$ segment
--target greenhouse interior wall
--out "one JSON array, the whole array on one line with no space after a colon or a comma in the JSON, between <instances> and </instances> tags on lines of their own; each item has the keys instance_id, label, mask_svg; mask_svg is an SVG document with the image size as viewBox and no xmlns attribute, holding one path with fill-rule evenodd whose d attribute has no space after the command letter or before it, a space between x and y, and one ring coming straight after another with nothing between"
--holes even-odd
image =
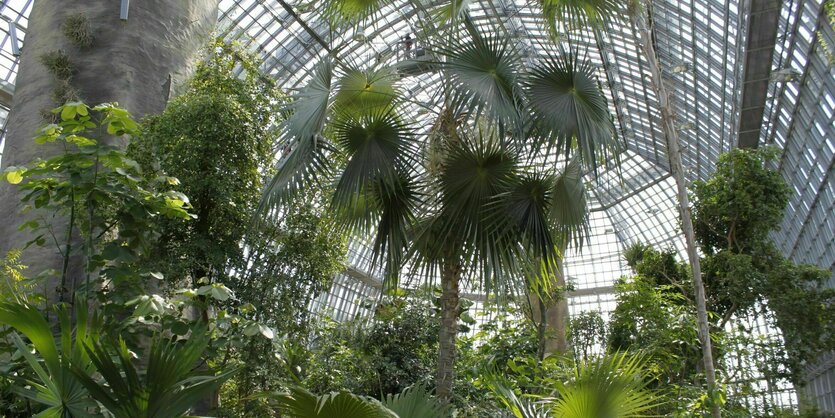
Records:
<instances>
[{"instance_id":1,"label":"greenhouse interior wall","mask_svg":"<svg viewBox=\"0 0 835 418\"><path fill-rule=\"evenodd\" d=\"M780 156L773 166L791 186L791 199L781 229L771 237L784 255L796 262L812 264L835 271L835 73L826 45L835 45L835 34L824 13L824 0L669 0L652 2L654 40L676 115L687 181L704 180L712 174L719 154L740 146L776 146ZM605 319L614 308L614 286L618 278L631 274L621 254L628 245L639 242L672 249L686 257L679 225L674 181L666 154L656 97L649 86L647 62L640 52L633 26L623 21L604 33L584 31L567 34L596 65L619 135L627 145L619 172L604 172L598 179L586 179L591 191L591 236L581 252L571 248L565 256L564 271L574 289L569 294L570 312L599 311ZM419 13L408 5L385 14L365 28L350 28L339 34L329 33L321 13L314 8L292 10L283 0L220 0L219 30L227 39L237 41L263 58L263 72L275 78L282 89L300 89L321 57L334 53L348 60L382 59L394 62L399 58L391 52L403 33L413 32ZM310 311L339 320L369 316L379 295L382 282L380 268L371 264L370 245L358 238L350 243L348 270L338 276L330 290L311 303ZM539 11L523 0L474 0L471 15L486 30L511 35L521 50L534 56L548 35L533 17ZM34 0L5 0L0 3L0 123L5 123L14 91L19 49L25 46L27 16ZM809 382L803 392L823 410L835 413L835 353L830 353L808 368ZM440 76L430 72L402 79L401 87L417 99L426 98ZM764 387L759 395L790 406L799 400L792 386ZM769 323L748 324L768 338L780 337ZM755 74L765 59L766 74ZM483 18L495 12L503 18L498 20ZM328 37L333 49L321 42ZM478 289L468 289L477 298ZM835 275L828 284L835 287Z\"/></svg>"}]
</instances>

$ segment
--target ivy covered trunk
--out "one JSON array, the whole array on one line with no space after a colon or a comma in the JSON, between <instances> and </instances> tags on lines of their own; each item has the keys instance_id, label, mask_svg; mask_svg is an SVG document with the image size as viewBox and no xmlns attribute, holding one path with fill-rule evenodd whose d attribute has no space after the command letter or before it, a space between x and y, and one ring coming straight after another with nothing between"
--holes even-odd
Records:
<instances>
[{"instance_id":1,"label":"ivy covered trunk","mask_svg":"<svg viewBox=\"0 0 835 418\"><path fill-rule=\"evenodd\" d=\"M13 105L7 126L6 142L2 160L2 169L25 164L36 158L48 158L64 151L59 144L34 145L35 131L51 121L49 110L64 102L82 100L90 104L116 101L136 118L163 110L176 85L188 77L199 48L205 44L216 20L218 0L195 0L183 1L153 0L131 3L127 21L120 20L120 2L112 0L91 0L69 3L56 0L37 0L32 9L17 78ZM63 253L79 239L69 219L53 219L54 239L49 236L42 247L32 246L24 252L22 263L30 266L29 274L33 276L45 269L61 271L65 263ZM34 237L28 232L18 232L18 225L33 215L20 215L22 206L16 188L3 181L0 185L0 213L4 214L0 227L0 255L13 248L21 248ZM80 260L69 258L66 266L69 288L74 286L73 280L83 276ZM55 294L59 282L45 282L45 291L50 299L56 300L61 293L72 293L70 288Z\"/></svg>"},{"instance_id":2,"label":"ivy covered trunk","mask_svg":"<svg viewBox=\"0 0 835 418\"><path fill-rule=\"evenodd\" d=\"M442 402L449 403L451 399L454 380L454 366L456 354L456 339L458 331L459 301L459 285L461 274L461 267L457 260L452 261L446 260L444 264L441 279L442 294L440 299L441 321L439 336L439 356L436 380L436 394Z\"/></svg>"}]
</instances>

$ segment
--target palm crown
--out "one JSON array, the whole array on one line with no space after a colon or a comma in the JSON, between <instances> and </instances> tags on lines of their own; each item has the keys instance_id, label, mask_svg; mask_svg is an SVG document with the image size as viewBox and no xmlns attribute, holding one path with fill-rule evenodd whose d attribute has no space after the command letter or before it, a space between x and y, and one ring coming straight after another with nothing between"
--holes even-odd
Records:
<instances>
[{"instance_id":1,"label":"palm crown","mask_svg":"<svg viewBox=\"0 0 835 418\"><path fill-rule=\"evenodd\" d=\"M442 310L454 310L458 302L458 283L464 270L477 279L477 286L490 293L505 295L522 288L548 288L560 251L568 242L581 243L588 221L583 171L597 172L599 163L614 158L620 150L606 102L594 74L594 67L576 54L557 46L531 66L524 66L513 43L503 36L483 34L465 14L447 10L435 15L448 20L441 32L427 42L437 60L432 63L442 80L432 103L416 102L398 89L398 71L391 68L359 68L328 57L319 63L307 85L293 98L283 130L283 138L293 149L280 163L261 207L272 208L314 183L331 188L330 209L344 226L362 235L374 234L374 260L385 265L387 286L394 286L400 270L408 262L440 276L446 299L442 298ZM558 13L573 16L586 9L596 12L586 20L599 22L608 16L605 2L549 2ZM343 21L374 14L376 2L330 8ZM407 109L416 107L426 110L434 121L431 129L420 129Z\"/></svg>"}]
</instances>

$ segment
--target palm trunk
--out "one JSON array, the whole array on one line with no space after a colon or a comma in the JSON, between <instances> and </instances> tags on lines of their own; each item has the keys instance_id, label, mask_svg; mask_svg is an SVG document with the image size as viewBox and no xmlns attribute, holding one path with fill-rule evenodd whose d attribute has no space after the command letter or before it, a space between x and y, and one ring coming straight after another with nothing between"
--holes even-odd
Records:
<instances>
[{"instance_id":1,"label":"palm trunk","mask_svg":"<svg viewBox=\"0 0 835 418\"><path fill-rule=\"evenodd\" d=\"M688 256L692 273L696 299L698 333L701 342L706 379L709 393L714 396L717 389L713 356L707 313L704 285L700 269L700 263L689 204L688 193L681 160L681 155L675 123L675 117L672 107L669 102L669 97L663 82L662 75L648 25L644 7L648 4L640 4L639 0L633 0L636 2L631 5L630 16L633 24L640 34L641 46L646 57L651 74L652 87L658 99L666 141L671 173L676 182L682 228L685 237ZM711 414L713 418L721 418L720 405L714 400L711 404Z\"/></svg>"},{"instance_id":2,"label":"palm trunk","mask_svg":"<svg viewBox=\"0 0 835 418\"><path fill-rule=\"evenodd\" d=\"M443 403L447 403L451 401L454 378L454 368L456 353L456 341L458 330L459 284L461 273L461 267L457 260L447 260L444 264L441 278L442 294L440 299L441 315L441 325L439 333L439 354L436 381L436 394Z\"/></svg>"},{"instance_id":3,"label":"palm trunk","mask_svg":"<svg viewBox=\"0 0 835 418\"><path fill-rule=\"evenodd\" d=\"M567 324L569 313L567 298L564 291L566 285L561 268L555 285L559 286L559 294L550 296L545 304L546 336L544 348L544 355L558 354L559 355L565 354L568 350L568 343L566 333Z\"/></svg>"},{"instance_id":4,"label":"palm trunk","mask_svg":"<svg viewBox=\"0 0 835 418\"><path fill-rule=\"evenodd\" d=\"M538 356L540 360L552 354L564 355L569 349L566 330L569 314L567 298L565 292L566 284L563 272L563 262L560 258L556 263L557 270L552 285L557 286L557 291L543 296L529 290L528 296L531 308L531 316L538 328L539 340ZM561 246L560 253L565 254L565 248Z\"/></svg>"},{"instance_id":5,"label":"palm trunk","mask_svg":"<svg viewBox=\"0 0 835 418\"><path fill-rule=\"evenodd\" d=\"M20 64L2 163L3 167L27 164L36 157L48 158L64 152L59 144L36 145L33 141L35 131L46 123L42 112L58 105L53 98L58 81L41 62L41 57L48 52L63 50L69 58L74 71L69 83L78 93L79 98L91 104L114 101L126 108L137 118L162 111L169 98L172 86L187 78L198 50L205 43L217 17L218 0L151 0L131 3L128 21L120 21L120 2L112 0L90 0L72 3L72 8L60 0L38 0L33 6ZM20 247L33 238L30 231L18 231L17 226L29 218L19 213L22 207L15 187L2 182L0 186L0 211L5 217L0 224L0 255L15 247ZM31 247L24 252L22 263L32 266L34 275L47 268L62 271L63 257L54 245ZM94 40L90 47L77 47L65 37L62 30L66 17L75 14L87 16L93 30ZM83 259L74 256L67 267L67 283L72 284L83 275ZM64 219L55 222L55 236L65 236L68 231ZM59 278L55 278L45 286L52 293L59 283ZM57 295L49 294L50 299L55 300Z\"/></svg>"}]
</instances>

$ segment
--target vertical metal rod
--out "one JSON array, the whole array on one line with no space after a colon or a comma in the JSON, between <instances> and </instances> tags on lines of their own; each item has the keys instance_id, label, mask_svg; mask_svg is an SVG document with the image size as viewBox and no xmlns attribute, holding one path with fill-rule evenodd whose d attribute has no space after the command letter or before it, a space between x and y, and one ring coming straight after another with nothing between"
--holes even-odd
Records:
<instances>
[{"instance_id":1,"label":"vertical metal rod","mask_svg":"<svg viewBox=\"0 0 835 418\"><path fill-rule=\"evenodd\" d=\"M120 15L120 20L125 21L129 20L128 19L129 8L130 0L121 0Z\"/></svg>"},{"instance_id":2,"label":"vertical metal rod","mask_svg":"<svg viewBox=\"0 0 835 418\"><path fill-rule=\"evenodd\" d=\"M11 20L8 20L8 30L10 38L12 53L15 57L20 55L20 50L18 38L17 33L17 26L15 22Z\"/></svg>"}]
</instances>

